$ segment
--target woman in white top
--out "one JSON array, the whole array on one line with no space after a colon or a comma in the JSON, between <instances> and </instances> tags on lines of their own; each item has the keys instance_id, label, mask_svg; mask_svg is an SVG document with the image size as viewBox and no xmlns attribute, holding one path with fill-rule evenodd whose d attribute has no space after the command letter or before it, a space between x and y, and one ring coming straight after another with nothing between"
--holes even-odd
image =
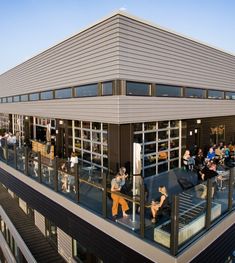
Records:
<instances>
[{"instance_id":1,"label":"woman in white top","mask_svg":"<svg viewBox=\"0 0 235 263\"><path fill-rule=\"evenodd\" d=\"M79 163L78 162L78 157L77 157L75 152L72 152L71 154L70 163L70 167L73 172L75 164Z\"/></svg>"}]
</instances>

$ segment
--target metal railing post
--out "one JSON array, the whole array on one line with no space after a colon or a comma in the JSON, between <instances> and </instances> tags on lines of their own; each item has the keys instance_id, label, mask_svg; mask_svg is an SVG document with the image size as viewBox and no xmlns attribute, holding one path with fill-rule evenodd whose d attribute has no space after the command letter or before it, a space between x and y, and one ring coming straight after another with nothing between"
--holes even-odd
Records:
<instances>
[{"instance_id":1,"label":"metal railing post","mask_svg":"<svg viewBox=\"0 0 235 263\"><path fill-rule=\"evenodd\" d=\"M29 175L28 170L28 155L29 149L28 151L28 146L25 146L24 150L25 158L25 175L28 176Z\"/></svg>"},{"instance_id":2,"label":"metal railing post","mask_svg":"<svg viewBox=\"0 0 235 263\"><path fill-rule=\"evenodd\" d=\"M233 190L234 192L233 185L235 172L235 168L234 166L231 170L230 168L229 183L228 199L228 208L229 212L231 212L233 207Z\"/></svg>"},{"instance_id":3,"label":"metal railing post","mask_svg":"<svg viewBox=\"0 0 235 263\"><path fill-rule=\"evenodd\" d=\"M56 156L54 160L54 188L55 192L58 192L58 157Z\"/></svg>"},{"instance_id":4,"label":"metal railing post","mask_svg":"<svg viewBox=\"0 0 235 263\"><path fill-rule=\"evenodd\" d=\"M78 164L75 164L74 168L75 170L75 199L78 204L79 202L79 173Z\"/></svg>"},{"instance_id":5,"label":"metal railing post","mask_svg":"<svg viewBox=\"0 0 235 263\"><path fill-rule=\"evenodd\" d=\"M179 197L180 196L176 195L172 197L171 215L171 228L170 245L170 253L174 256L177 254L178 250L178 242L179 224Z\"/></svg>"},{"instance_id":6,"label":"metal railing post","mask_svg":"<svg viewBox=\"0 0 235 263\"><path fill-rule=\"evenodd\" d=\"M13 145L14 159L14 168L17 169L17 155L16 144Z\"/></svg>"},{"instance_id":7,"label":"metal railing post","mask_svg":"<svg viewBox=\"0 0 235 263\"><path fill-rule=\"evenodd\" d=\"M143 182L143 180L140 186L140 235L143 239L145 235L145 186Z\"/></svg>"},{"instance_id":8,"label":"metal railing post","mask_svg":"<svg viewBox=\"0 0 235 263\"><path fill-rule=\"evenodd\" d=\"M213 180L209 179L207 181L207 188L206 205L206 216L205 225L206 229L210 228L211 224L211 216L212 200L212 181Z\"/></svg>"},{"instance_id":9,"label":"metal railing post","mask_svg":"<svg viewBox=\"0 0 235 263\"><path fill-rule=\"evenodd\" d=\"M8 164L9 153L8 149L8 145L6 144L5 148L5 152L6 164Z\"/></svg>"},{"instance_id":10,"label":"metal railing post","mask_svg":"<svg viewBox=\"0 0 235 263\"><path fill-rule=\"evenodd\" d=\"M102 175L102 185L103 189L102 198L102 213L104 218L108 217L107 216L107 176L104 172Z\"/></svg>"},{"instance_id":11,"label":"metal railing post","mask_svg":"<svg viewBox=\"0 0 235 263\"><path fill-rule=\"evenodd\" d=\"M41 160L41 152L38 152L37 157L38 155L38 173L39 179L38 177L39 183L42 183L42 167L41 163L42 165Z\"/></svg>"}]
</instances>

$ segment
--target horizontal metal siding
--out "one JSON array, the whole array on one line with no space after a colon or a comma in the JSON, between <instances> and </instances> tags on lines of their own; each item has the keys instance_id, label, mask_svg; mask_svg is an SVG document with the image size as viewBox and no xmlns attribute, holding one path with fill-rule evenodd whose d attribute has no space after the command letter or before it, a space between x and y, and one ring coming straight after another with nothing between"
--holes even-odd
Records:
<instances>
[{"instance_id":1,"label":"horizontal metal siding","mask_svg":"<svg viewBox=\"0 0 235 263\"><path fill-rule=\"evenodd\" d=\"M177 85L227 90L235 90L235 57L229 54L186 38L131 19L123 16L120 17L120 78L138 81L152 82Z\"/></svg>"},{"instance_id":2,"label":"horizontal metal siding","mask_svg":"<svg viewBox=\"0 0 235 263\"><path fill-rule=\"evenodd\" d=\"M13 103L8 103L0 104L0 113L14 113L31 116L45 117L67 119L82 120L103 122L112 123L119 123L118 114L119 96L105 96L103 97L95 97L85 98L52 100L44 101Z\"/></svg>"},{"instance_id":3,"label":"horizontal metal siding","mask_svg":"<svg viewBox=\"0 0 235 263\"><path fill-rule=\"evenodd\" d=\"M62 87L73 86L105 80L116 79L118 75L118 22L117 17L113 17L84 31L65 41L55 46L10 70L0 76L0 84L1 96L6 96L38 91L53 89Z\"/></svg>"},{"instance_id":4,"label":"horizontal metal siding","mask_svg":"<svg viewBox=\"0 0 235 263\"><path fill-rule=\"evenodd\" d=\"M223 100L196 99L176 98L147 97L128 96L120 96L119 101L120 108L119 109L119 119L120 123L129 123L142 122L162 120L185 119L198 118L208 117L225 116L230 116L235 115L235 101Z\"/></svg>"},{"instance_id":5,"label":"horizontal metal siding","mask_svg":"<svg viewBox=\"0 0 235 263\"><path fill-rule=\"evenodd\" d=\"M99 97L81 98L41 101L21 103L8 103L0 104L0 113L14 113L31 116L46 117L52 118L82 120L117 124L128 123L163 120L180 119L201 118L206 117L229 116L235 115L235 100L221 100L199 99L186 98L154 97L132 96L105 96L103 97Z\"/></svg>"},{"instance_id":6,"label":"horizontal metal siding","mask_svg":"<svg viewBox=\"0 0 235 263\"><path fill-rule=\"evenodd\" d=\"M34 214L35 224L44 236L46 232L45 227L45 219L43 215L41 214L36 210L34 210Z\"/></svg>"},{"instance_id":7,"label":"horizontal metal siding","mask_svg":"<svg viewBox=\"0 0 235 263\"><path fill-rule=\"evenodd\" d=\"M57 228L57 233L58 247L58 251L63 257L67 262L71 262L72 256L72 238L67 234L59 228Z\"/></svg>"}]
</instances>

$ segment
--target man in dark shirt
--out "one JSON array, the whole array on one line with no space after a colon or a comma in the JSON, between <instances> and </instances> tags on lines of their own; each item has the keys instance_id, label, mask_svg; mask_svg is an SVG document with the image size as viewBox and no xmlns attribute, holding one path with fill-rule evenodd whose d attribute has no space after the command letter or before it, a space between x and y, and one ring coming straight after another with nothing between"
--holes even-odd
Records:
<instances>
[{"instance_id":1,"label":"man in dark shirt","mask_svg":"<svg viewBox=\"0 0 235 263\"><path fill-rule=\"evenodd\" d=\"M212 162L209 162L211 163L207 163L209 164L203 168L200 172L201 178L204 182L205 181L214 177L218 176L218 173L216 171L216 164Z\"/></svg>"}]
</instances>

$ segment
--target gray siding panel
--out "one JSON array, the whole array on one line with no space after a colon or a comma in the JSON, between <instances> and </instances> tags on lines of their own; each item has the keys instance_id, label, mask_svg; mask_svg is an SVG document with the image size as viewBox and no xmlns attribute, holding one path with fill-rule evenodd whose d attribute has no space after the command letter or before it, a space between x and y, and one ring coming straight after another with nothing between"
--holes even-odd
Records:
<instances>
[{"instance_id":1,"label":"gray siding panel","mask_svg":"<svg viewBox=\"0 0 235 263\"><path fill-rule=\"evenodd\" d=\"M198 99L185 98L155 97L127 96L110 96L106 97L98 97L54 100L50 101L38 101L36 102L0 104L0 113L15 113L24 115L44 117L55 118L80 120L93 121L118 124L125 123L130 123L163 120L184 119L223 116L231 116L235 114L234 100L220 100Z\"/></svg>"},{"instance_id":2,"label":"gray siding panel","mask_svg":"<svg viewBox=\"0 0 235 263\"><path fill-rule=\"evenodd\" d=\"M58 247L58 251L63 257L67 262L72 262L72 238L59 228L57 228L57 233Z\"/></svg>"},{"instance_id":3,"label":"gray siding panel","mask_svg":"<svg viewBox=\"0 0 235 263\"><path fill-rule=\"evenodd\" d=\"M1 96L7 96L59 88L63 87L80 85L105 80L118 79L118 21L117 17L113 17L80 33L49 49L27 61L8 71L0 76L0 84Z\"/></svg>"},{"instance_id":4,"label":"gray siding panel","mask_svg":"<svg viewBox=\"0 0 235 263\"><path fill-rule=\"evenodd\" d=\"M43 215L38 212L39 211L34 210L34 214L35 224L44 236L46 232L45 227L45 219Z\"/></svg>"},{"instance_id":5,"label":"gray siding panel","mask_svg":"<svg viewBox=\"0 0 235 263\"><path fill-rule=\"evenodd\" d=\"M235 115L234 101L219 100L197 99L173 98L147 97L125 96L121 96L119 104L120 105L119 112L119 119L120 123L129 123L142 122L163 120L186 119L207 117L226 116L230 116Z\"/></svg>"},{"instance_id":6,"label":"gray siding panel","mask_svg":"<svg viewBox=\"0 0 235 263\"><path fill-rule=\"evenodd\" d=\"M138 81L151 82L178 85L226 90L235 90L235 57L229 54L224 52L183 37L131 19L123 16L120 19L120 78Z\"/></svg>"},{"instance_id":7,"label":"gray siding panel","mask_svg":"<svg viewBox=\"0 0 235 263\"><path fill-rule=\"evenodd\" d=\"M13 103L8 103L0 104L0 113L15 113L25 115L33 116L54 118L69 119L79 120L96 121L100 121L110 123L118 123L118 114L119 96L105 96L103 97L94 97L67 99L54 100L29 102Z\"/></svg>"}]
</instances>

